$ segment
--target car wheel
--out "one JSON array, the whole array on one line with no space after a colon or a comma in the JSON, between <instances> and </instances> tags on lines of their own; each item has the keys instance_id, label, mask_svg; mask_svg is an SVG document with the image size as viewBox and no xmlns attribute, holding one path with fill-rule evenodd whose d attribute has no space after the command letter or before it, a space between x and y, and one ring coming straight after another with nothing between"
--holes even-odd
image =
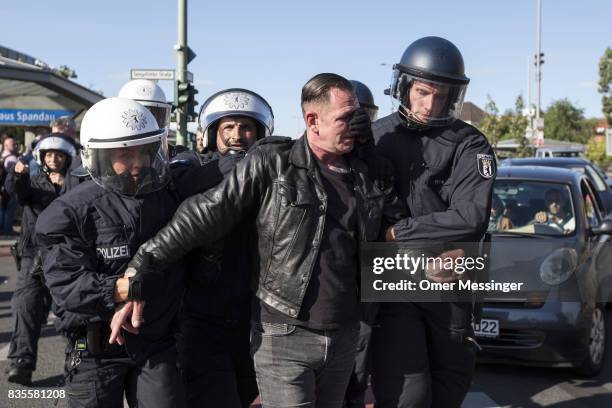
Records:
<instances>
[{"instance_id":1,"label":"car wheel","mask_svg":"<svg viewBox=\"0 0 612 408\"><path fill-rule=\"evenodd\" d=\"M590 332L588 342L588 354L579 367L577 367L577 371L581 376L590 377L597 375L601 369L603 365L606 352L606 321L605 308L598 304L593 310L591 320Z\"/></svg>"}]
</instances>

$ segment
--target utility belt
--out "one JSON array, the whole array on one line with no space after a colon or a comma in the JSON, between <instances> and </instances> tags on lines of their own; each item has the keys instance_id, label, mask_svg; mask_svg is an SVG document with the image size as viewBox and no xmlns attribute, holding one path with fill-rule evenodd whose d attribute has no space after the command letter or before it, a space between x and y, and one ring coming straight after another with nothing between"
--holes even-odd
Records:
<instances>
[{"instance_id":1,"label":"utility belt","mask_svg":"<svg viewBox=\"0 0 612 408\"><path fill-rule=\"evenodd\" d=\"M125 348L116 344L109 344L109 340L111 332L109 322L102 322L89 323L84 327L77 331L71 338L72 352L79 352L84 355L89 357L114 356L125 354Z\"/></svg>"}]
</instances>

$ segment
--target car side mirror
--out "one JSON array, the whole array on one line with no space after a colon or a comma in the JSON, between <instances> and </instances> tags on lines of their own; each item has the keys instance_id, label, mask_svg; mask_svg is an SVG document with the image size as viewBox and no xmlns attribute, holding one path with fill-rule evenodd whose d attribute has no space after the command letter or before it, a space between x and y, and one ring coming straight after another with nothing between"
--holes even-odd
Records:
<instances>
[{"instance_id":1,"label":"car side mirror","mask_svg":"<svg viewBox=\"0 0 612 408\"><path fill-rule=\"evenodd\" d=\"M606 219L607 220L603 220L599 226L592 228L593 229L591 231L593 235L612 235L612 220Z\"/></svg>"}]
</instances>

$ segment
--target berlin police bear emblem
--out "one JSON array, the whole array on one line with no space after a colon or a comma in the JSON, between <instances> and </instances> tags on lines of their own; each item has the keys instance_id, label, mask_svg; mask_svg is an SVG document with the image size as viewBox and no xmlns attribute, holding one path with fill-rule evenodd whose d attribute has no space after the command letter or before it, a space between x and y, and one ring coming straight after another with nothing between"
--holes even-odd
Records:
<instances>
[{"instance_id":1,"label":"berlin police bear emblem","mask_svg":"<svg viewBox=\"0 0 612 408\"><path fill-rule=\"evenodd\" d=\"M496 168L495 160L493 156L488 154L477 154L477 165L479 174L484 178L489 179L495 176Z\"/></svg>"}]
</instances>

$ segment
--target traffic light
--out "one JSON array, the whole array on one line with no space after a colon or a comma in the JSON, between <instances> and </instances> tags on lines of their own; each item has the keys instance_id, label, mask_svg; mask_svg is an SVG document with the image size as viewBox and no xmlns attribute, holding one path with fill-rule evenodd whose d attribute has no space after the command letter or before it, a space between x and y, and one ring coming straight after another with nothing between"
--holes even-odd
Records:
<instances>
[{"instance_id":1,"label":"traffic light","mask_svg":"<svg viewBox=\"0 0 612 408\"><path fill-rule=\"evenodd\" d=\"M544 63L544 53L540 53L540 65ZM537 65L537 54L535 54L534 57L534 65Z\"/></svg>"},{"instance_id":2,"label":"traffic light","mask_svg":"<svg viewBox=\"0 0 612 408\"><path fill-rule=\"evenodd\" d=\"M177 97L176 99L177 103L177 107L183 111L186 115L190 116L190 120L193 120L197 115L195 112L195 107L198 103L194 98L198 91L194 88L193 84L189 82L185 82L177 81Z\"/></svg>"}]
</instances>

